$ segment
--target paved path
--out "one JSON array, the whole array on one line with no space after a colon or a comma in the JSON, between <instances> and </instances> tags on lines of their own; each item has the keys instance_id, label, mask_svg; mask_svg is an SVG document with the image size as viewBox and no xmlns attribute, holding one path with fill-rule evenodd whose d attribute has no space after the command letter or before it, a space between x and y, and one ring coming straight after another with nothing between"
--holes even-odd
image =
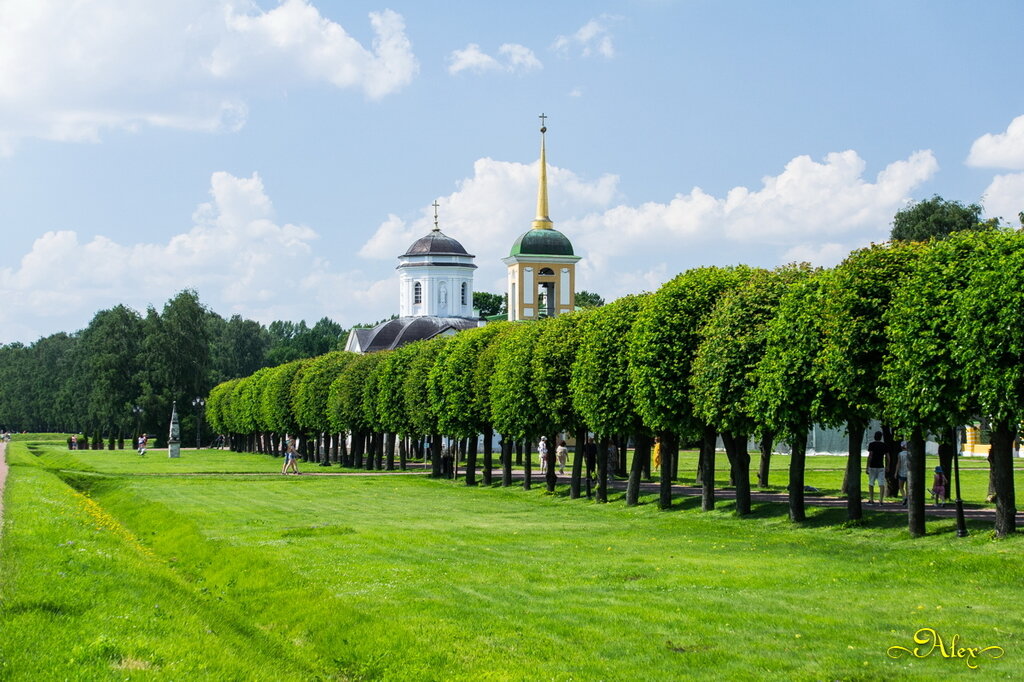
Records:
<instances>
[{"instance_id":1,"label":"paved path","mask_svg":"<svg viewBox=\"0 0 1024 682\"><path fill-rule=\"evenodd\" d=\"M300 475L320 477L422 475L430 472L430 465L419 462L409 462L409 470L340 472L307 461ZM166 477L225 476L283 476L277 472L142 472L114 475ZM822 507L845 508L847 503L845 498L807 493L804 504L808 507ZM751 501L770 502L788 505L788 494L783 492L772 492L751 490ZM672 486L674 502L684 498L700 498L702 491L701 487L676 483ZM879 505L873 505L864 500L863 511L880 511L906 514L906 508L894 501ZM994 508L966 508L964 512L967 519L994 521L995 512ZM926 514L935 517L955 517L955 506L951 503L945 507L926 506ZM641 492L651 494L659 494L660 482L641 481ZM715 489L715 501L735 499L735 491L731 489ZM2 490L6 469L6 462L0 456L0 522L2 522ZM624 491L628 482L624 479L609 480L610 490ZM532 475L532 485L540 487L545 486L545 478L535 471ZM525 475L522 470L512 471L513 480L520 484ZM492 471L493 482L501 482L501 469L497 468ZM558 475L558 483L564 485L569 483L570 475ZM1024 509L1017 514L1018 524L1024 525ZM478 483L482 482L482 473L478 468L476 477ZM464 481L465 471L463 467L459 472L459 479ZM581 485L581 494L585 494L585 481Z\"/></svg>"}]
</instances>

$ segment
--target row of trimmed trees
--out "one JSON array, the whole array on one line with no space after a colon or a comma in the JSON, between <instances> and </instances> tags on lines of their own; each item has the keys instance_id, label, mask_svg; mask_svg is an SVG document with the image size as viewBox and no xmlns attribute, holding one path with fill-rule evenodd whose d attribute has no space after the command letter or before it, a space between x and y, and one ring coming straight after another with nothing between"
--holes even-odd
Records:
<instances>
[{"instance_id":1,"label":"row of trimmed trees","mask_svg":"<svg viewBox=\"0 0 1024 682\"><path fill-rule=\"evenodd\" d=\"M606 501L609 468L624 466L625 458L608 461L609 443L631 440L637 445L627 484L627 504L636 503L641 478L649 472L652 439L661 440L661 506L670 507L679 443L699 443L703 510L715 505L716 438L721 437L736 493L736 513L751 511L749 437L765 443L757 478L765 486L773 441L790 442L789 513L794 522L804 520L804 459L808 431L815 422L847 428L850 445L846 486L849 519L861 519L862 440L870 419L878 419L910 441L908 527L914 536L925 533L925 436L932 433L948 447L956 426L983 416L993 425L991 468L997 506L995 528L999 536L1015 531L1012 441L1024 416L1024 287L1024 234L1008 231L961 232L930 243L892 242L855 251L829 271L796 264L770 271L748 267L706 267L683 272L654 293L625 297L606 306L531 323L500 323L365 356L336 352L271 368L216 386L208 398L208 417L215 428L252 450L277 451L281 434L303 434L309 458L355 466L394 467L396 441L401 466L410 447L430 437L435 474L440 474L441 436L467 441L466 483L476 483L478 434L483 434L483 482L492 483L491 433L502 433L502 484L510 484L513 447L562 433L573 433L581 444L590 431L597 435L597 500ZM581 448L577 447L569 495L580 496ZM530 457L525 458L525 486L531 485ZM554 489L554 467L548 467L547 486Z\"/></svg>"}]
</instances>

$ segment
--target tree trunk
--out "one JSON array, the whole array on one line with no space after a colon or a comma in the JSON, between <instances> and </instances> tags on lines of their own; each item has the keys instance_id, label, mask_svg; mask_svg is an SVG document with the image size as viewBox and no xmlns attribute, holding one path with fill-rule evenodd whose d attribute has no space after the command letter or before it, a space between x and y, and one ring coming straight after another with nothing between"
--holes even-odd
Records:
<instances>
[{"instance_id":1,"label":"tree trunk","mask_svg":"<svg viewBox=\"0 0 1024 682\"><path fill-rule=\"evenodd\" d=\"M675 434L669 431L663 431L659 433L660 439L660 450L661 460L660 465L659 508L663 510L667 510L671 508L672 502L672 480L671 476L673 441L676 437Z\"/></svg>"},{"instance_id":2,"label":"tree trunk","mask_svg":"<svg viewBox=\"0 0 1024 682\"><path fill-rule=\"evenodd\" d=\"M736 514L741 516L749 514L751 510L749 467L750 458L747 449L747 434L739 434L723 433L726 450L730 460L734 482L736 499Z\"/></svg>"},{"instance_id":3,"label":"tree trunk","mask_svg":"<svg viewBox=\"0 0 1024 682\"><path fill-rule=\"evenodd\" d=\"M633 459L630 469L629 479L627 484L626 497L626 502L627 506L633 506L638 504L639 498L640 482L643 472L645 458L649 460L652 442L650 436L638 434L635 437L635 447Z\"/></svg>"},{"instance_id":4,"label":"tree trunk","mask_svg":"<svg viewBox=\"0 0 1024 682\"><path fill-rule=\"evenodd\" d=\"M789 512L790 520L794 522L801 522L806 521L804 493L805 469L807 438L805 429L803 435L794 438L791 444L791 456L789 474L789 488L788 492L789 502ZM765 453L762 449L762 458Z\"/></svg>"},{"instance_id":5,"label":"tree trunk","mask_svg":"<svg viewBox=\"0 0 1024 682\"><path fill-rule=\"evenodd\" d=\"M435 433L430 436L431 475L434 478L440 478L443 476L442 465L442 440L440 435Z\"/></svg>"},{"instance_id":6,"label":"tree trunk","mask_svg":"<svg viewBox=\"0 0 1024 682\"><path fill-rule=\"evenodd\" d=\"M570 499L579 499L581 491L581 482L583 466L583 452L585 445L587 433L586 429L579 429L576 434L576 444L574 450L570 484Z\"/></svg>"},{"instance_id":7,"label":"tree trunk","mask_svg":"<svg viewBox=\"0 0 1024 682\"><path fill-rule=\"evenodd\" d=\"M509 441L507 437L503 436L500 442L501 450L502 478L502 487L508 487L512 485L512 456L513 444Z\"/></svg>"},{"instance_id":8,"label":"tree trunk","mask_svg":"<svg viewBox=\"0 0 1024 682\"><path fill-rule=\"evenodd\" d=\"M847 496L848 520L858 520L862 518L861 466L862 456L862 446L865 429L864 425L858 422L848 421L847 425L848 437L848 455L844 491Z\"/></svg>"},{"instance_id":9,"label":"tree trunk","mask_svg":"<svg viewBox=\"0 0 1024 682\"><path fill-rule=\"evenodd\" d=\"M901 446L901 438L895 431L886 425L882 425L882 429L884 441L888 449L888 454L884 462L885 470L885 491L891 497L895 497L895 493L899 490L898 468L899 453ZM884 503L884 498L880 496L880 501Z\"/></svg>"},{"instance_id":10,"label":"tree trunk","mask_svg":"<svg viewBox=\"0 0 1024 682\"><path fill-rule=\"evenodd\" d=\"M483 483L486 487L492 485L493 453L493 447L492 443L494 430L492 426L488 424L483 430L483 444L484 448L483 467Z\"/></svg>"},{"instance_id":11,"label":"tree trunk","mask_svg":"<svg viewBox=\"0 0 1024 682\"><path fill-rule=\"evenodd\" d=\"M476 474L478 447L478 438L475 433L469 440L468 445L468 453L467 457L465 481L467 486L476 486Z\"/></svg>"},{"instance_id":12,"label":"tree trunk","mask_svg":"<svg viewBox=\"0 0 1024 682\"><path fill-rule=\"evenodd\" d=\"M608 502L608 479L609 455L608 450L611 440L607 436L603 436L600 440L597 456L597 489L596 494L597 502L604 503Z\"/></svg>"},{"instance_id":13,"label":"tree trunk","mask_svg":"<svg viewBox=\"0 0 1024 682\"><path fill-rule=\"evenodd\" d=\"M386 470L391 471L395 470L395 458L396 438L396 434L392 433L388 433L386 436Z\"/></svg>"},{"instance_id":14,"label":"tree trunk","mask_svg":"<svg viewBox=\"0 0 1024 682\"><path fill-rule=\"evenodd\" d=\"M547 493L554 493L557 482L557 476L555 472L557 443L556 436L548 435L548 451L546 455L545 480Z\"/></svg>"},{"instance_id":15,"label":"tree trunk","mask_svg":"<svg viewBox=\"0 0 1024 682\"><path fill-rule=\"evenodd\" d=\"M706 425L703 430L701 446L699 458L700 460L702 496L702 511L712 511L715 506L715 465L717 433L714 427Z\"/></svg>"},{"instance_id":16,"label":"tree trunk","mask_svg":"<svg viewBox=\"0 0 1024 682\"><path fill-rule=\"evenodd\" d=\"M404 471L406 470L408 451L408 437L403 435L398 437L398 448L399 470Z\"/></svg>"},{"instance_id":17,"label":"tree trunk","mask_svg":"<svg viewBox=\"0 0 1024 682\"><path fill-rule=\"evenodd\" d=\"M529 436L523 440L522 450L517 447L517 455L522 451L523 458L524 473L523 486L523 490L530 490L532 485L532 440Z\"/></svg>"},{"instance_id":18,"label":"tree trunk","mask_svg":"<svg viewBox=\"0 0 1024 682\"><path fill-rule=\"evenodd\" d=\"M339 454L342 467L351 468L352 464L352 450L354 446L349 445L350 432L344 431L339 434Z\"/></svg>"},{"instance_id":19,"label":"tree trunk","mask_svg":"<svg viewBox=\"0 0 1024 682\"><path fill-rule=\"evenodd\" d=\"M921 429L914 429L910 439L908 477L908 529L912 537L922 536L926 533L925 522L925 494L928 487L925 459L925 441Z\"/></svg>"},{"instance_id":20,"label":"tree trunk","mask_svg":"<svg viewBox=\"0 0 1024 682\"><path fill-rule=\"evenodd\" d=\"M1013 475L1013 450L1014 430L1008 421L1004 420L994 425L992 432L991 463L990 468L996 499L995 533L1000 538L1015 532L1015 489Z\"/></svg>"},{"instance_id":21,"label":"tree trunk","mask_svg":"<svg viewBox=\"0 0 1024 682\"><path fill-rule=\"evenodd\" d=\"M618 439L616 475L625 478L628 474L627 462L628 456L629 434L624 435L620 435Z\"/></svg>"},{"instance_id":22,"label":"tree trunk","mask_svg":"<svg viewBox=\"0 0 1024 682\"><path fill-rule=\"evenodd\" d=\"M515 452L515 466L523 466L523 453L522 442L516 439Z\"/></svg>"},{"instance_id":23,"label":"tree trunk","mask_svg":"<svg viewBox=\"0 0 1024 682\"><path fill-rule=\"evenodd\" d=\"M774 433L767 431L762 434L760 442L760 464L758 474L758 485L762 488L768 488L769 484L769 478L770 464L774 439ZM804 451L806 451L806 436L805 438Z\"/></svg>"},{"instance_id":24,"label":"tree trunk","mask_svg":"<svg viewBox=\"0 0 1024 682\"><path fill-rule=\"evenodd\" d=\"M364 434L360 431L354 431L351 433L352 445L351 468L361 469L363 466L363 456L365 449L365 439Z\"/></svg>"},{"instance_id":25,"label":"tree trunk","mask_svg":"<svg viewBox=\"0 0 1024 682\"><path fill-rule=\"evenodd\" d=\"M365 469L369 471L373 470L376 466L378 455L380 448L380 434L373 432L367 433L367 450L365 460Z\"/></svg>"}]
</instances>

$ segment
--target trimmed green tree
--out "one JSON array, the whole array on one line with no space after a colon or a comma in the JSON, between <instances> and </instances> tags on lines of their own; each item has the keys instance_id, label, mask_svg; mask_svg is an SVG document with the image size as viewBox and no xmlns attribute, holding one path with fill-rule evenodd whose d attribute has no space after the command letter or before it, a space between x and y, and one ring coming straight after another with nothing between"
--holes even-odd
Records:
<instances>
[{"instance_id":1,"label":"trimmed green tree","mask_svg":"<svg viewBox=\"0 0 1024 682\"><path fill-rule=\"evenodd\" d=\"M750 435L762 433L767 427L751 409L752 393L755 386L755 369L765 350L768 326L783 294L795 282L808 276L809 270L804 266L787 266L773 271L754 270L744 282L721 297L713 310L703 331L703 339L693 362L691 380L695 412L721 433L731 465L736 494L736 514L745 516L751 510L748 441Z\"/></svg>"},{"instance_id":2,"label":"trimmed green tree","mask_svg":"<svg viewBox=\"0 0 1024 682\"><path fill-rule=\"evenodd\" d=\"M491 410L495 428L507 439L531 442L535 436L552 432L552 426L536 397L532 387L531 359L542 328L538 323L526 322L514 325L509 332L498 337L498 349L490 388ZM527 449L525 464L523 487L529 490L532 484L532 460Z\"/></svg>"},{"instance_id":3,"label":"trimmed green tree","mask_svg":"<svg viewBox=\"0 0 1024 682\"><path fill-rule=\"evenodd\" d=\"M767 328L764 355L757 364L754 375L755 387L750 395L749 408L768 429L791 444L791 453L788 489L790 519L796 523L806 519L804 500L804 478L807 437L814 420L816 407L821 404L822 383L818 375L817 362L821 346L821 312L823 293L823 280L829 274L818 270L810 277L795 282L785 291Z\"/></svg>"},{"instance_id":4,"label":"trimmed green tree","mask_svg":"<svg viewBox=\"0 0 1024 682\"><path fill-rule=\"evenodd\" d=\"M644 425L630 396L628 363L630 330L649 295L635 295L621 298L609 304L590 311L581 324L581 339L570 381L570 391L574 409L588 426L601 436L597 460L598 469L597 502L607 502L608 474L608 448L611 437L620 434L635 435L639 438L649 438L649 431ZM630 473L630 486L639 483L638 457L634 456L634 464Z\"/></svg>"},{"instance_id":5,"label":"trimmed green tree","mask_svg":"<svg viewBox=\"0 0 1024 682\"><path fill-rule=\"evenodd\" d=\"M691 385L692 364L702 339L701 331L719 298L749 277L751 269L742 266L735 268L705 267L684 272L662 286L639 313L632 330L629 351L630 388L635 407L646 425L660 435L662 441L661 508L671 507L671 457L664 454L673 452L672 440L682 434L700 436L702 443L699 468L702 473L702 508L706 511L714 508L715 429L695 414Z\"/></svg>"},{"instance_id":6,"label":"trimmed green tree","mask_svg":"<svg viewBox=\"0 0 1024 682\"><path fill-rule=\"evenodd\" d=\"M556 431L566 431L574 434L576 442L570 485L570 498L575 499L580 496L583 446L587 436L587 428L581 416L574 408L570 388L572 366L576 359L580 344L582 323L588 313L583 311L545 319L532 356L533 389L539 405Z\"/></svg>"},{"instance_id":7,"label":"trimmed green tree","mask_svg":"<svg viewBox=\"0 0 1024 682\"><path fill-rule=\"evenodd\" d=\"M918 257L909 273L900 283L890 305L883 315L888 343L879 390L883 398L887 419L910 433L910 458L908 474L908 530L912 536L925 535L925 493L928 487L924 447L927 432L937 432L965 421L973 412L964 375L953 359L954 327L957 311L957 300L970 277L971 261L980 233L961 232L946 239L930 243Z\"/></svg>"}]
</instances>

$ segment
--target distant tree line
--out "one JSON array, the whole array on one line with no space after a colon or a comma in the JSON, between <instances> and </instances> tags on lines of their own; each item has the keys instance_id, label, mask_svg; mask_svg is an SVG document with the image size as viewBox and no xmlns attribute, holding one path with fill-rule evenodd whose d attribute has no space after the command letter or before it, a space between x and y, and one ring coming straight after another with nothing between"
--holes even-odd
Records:
<instances>
[{"instance_id":1,"label":"distant tree line","mask_svg":"<svg viewBox=\"0 0 1024 682\"><path fill-rule=\"evenodd\" d=\"M166 303L161 312L150 306L144 316L122 304L97 313L85 329L72 333L56 333L28 345L14 343L0 346L0 426L13 430L82 433L91 439L97 434L107 441L148 431L166 439L172 402L176 400L185 444L194 444L199 410L191 404L196 397L205 398L211 387L231 378L249 375L261 368L323 354L344 344L345 330L338 324L325 317L310 328L305 322L276 321L267 326L235 315L226 319L203 306L196 292L184 290Z\"/></svg>"},{"instance_id":2,"label":"distant tree line","mask_svg":"<svg viewBox=\"0 0 1024 682\"><path fill-rule=\"evenodd\" d=\"M266 369L215 386L208 399L208 418L240 451L279 452L284 434L298 435L306 460L374 469L401 468L425 441L431 450L433 476L450 475L451 461L441 455L446 438L465 454L465 483L477 483L479 435L483 434L482 479L490 485L494 460L491 433L503 435L498 459L502 485L510 485L513 456L525 466L524 488L532 486L530 447L542 435L574 434L581 444L591 432L597 436L597 499L606 502L610 471L628 477L626 502L636 504L641 478L650 475L653 437L661 442L661 507L670 507L680 444L699 446L703 510L715 507L716 438L722 436L739 516L751 512L750 438L763 443L757 480L766 486L774 440L790 443L789 512L793 522L805 520L804 476L807 435L813 423L845 427L849 434L848 475L844 484L849 519L861 519L862 436L871 419L882 419L889 442L905 437L910 443L908 527L913 536L925 533L925 436L932 433L941 443L940 454L951 458L956 426L984 417L992 424L991 483L997 505L995 531L1001 536L1015 531L1012 443L1024 415L1024 330L1019 321L1024 299L1024 234L974 222L974 229L937 230L929 242L899 240L854 251L833 270L791 265L772 270L749 267L703 267L683 272L654 293L622 298L606 305L536 322L503 322L364 356L339 351ZM577 446L569 496L580 497L583 462ZM626 471L625 447L609 450L609 446L636 443L631 470ZM545 484L554 490L554 466L548 466Z\"/></svg>"}]
</instances>

